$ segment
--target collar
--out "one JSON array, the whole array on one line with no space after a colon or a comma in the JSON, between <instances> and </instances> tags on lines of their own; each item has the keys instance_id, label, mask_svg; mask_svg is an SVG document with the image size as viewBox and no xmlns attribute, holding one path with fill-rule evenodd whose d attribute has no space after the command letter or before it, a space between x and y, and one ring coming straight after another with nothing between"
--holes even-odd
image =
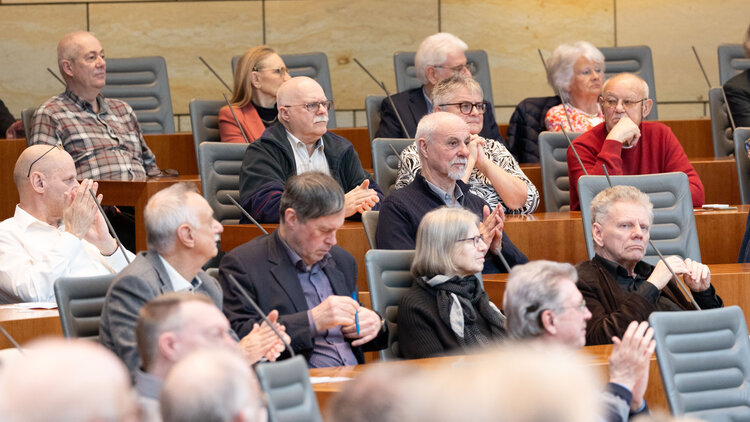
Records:
<instances>
[{"instance_id":1,"label":"collar","mask_svg":"<svg viewBox=\"0 0 750 422\"><path fill-rule=\"evenodd\" d=\"M67 87L63 95L66 96L71 100L83 110L88 111L94 113L92 105L87 101L78 96L74 93ZM105 114L109 112L109 108L107 104L104 100L103 94L99 93L96 98L99 108L99 114Z\"/></svg>"},{"instance_id":2,"label":"collar","mask_svg":"<svg viewBox=\"0 0 750 422\"><path fill-rule=\"evenodd\" d=\"M163 380L153 375L143 371L139 368L137 368L135 374L135 388L138 395L156 400L158 400L160 391L162 387Z\"/></svg>"},{"instance_id":3,"label":"collar","mask_svg":"<svg viewBox=\"0 0 750 422\"><path fill-rule=\"evenodd\" d=\"M606 271L617 276L623 277L632 278L625 267L603 257L597 254L596 254L593 260L595 261L605 268ZM648 278L653 270L653 267L649 264L643 261L639 261L634 268L634 273L636 274L636 278Z\"/></svg>"},{"instance_id":4,"label":"collar","mask_svg":"<svg viewBox=\"0 0 750 422\"><path fill-rule=\"evenodd\" d=\"M301 145L307 152L307 145L295 136L288 130L285 128L286 133L293 150L297 149ZM313 150L314 153L318 148L322 154L324 151L323 138L321 136L315 143ZM307 154L310 155L312 154Z\"/></svg>"},{"instance_id":5,"label":"collar","mask_svg":"<svg viewBox=\"0 0 750 422\"><path fill-rule=\"evenodd\" d=\"M311 272L316 266L321 270L327 266L329 262L332 258L329 251L321 260L314 264L310 266L306 265L303 260L287 243L281 236L278 236L279 241L283 246L287 253L290 260L295 268L299 272Z\"/></svg>"},{"instance_id":6,"label":"collar","mask_svg":"<svg viewBox=\"0 0 750 422\"><path fill-rule=\"evenodd\" d=\"M64 225L62 224L58 227L51 226L47 223L42 221L31 215L31 214L24 210L17 203L15 210L14 217L13 217L15 221L21 228L25 230L32 225L39 224L49 228L61 231L64 231Z\"/></svg>"},{"instance_id":7,"label":"collar","mask_svg":"<svg viewBox=\"0 0 750 422\"><path fill-rule=\"evenodd\" d=\"M163 258L160 254L157 254L163 265L167 273L172 288L174 292L183 291L194 292L202 283L197 276L190 282L183 277L174 267L169 264L167 260Z\"/></svg>"},{"instance_id":8,"label":"collar","mask_svg":"<svg viewBox=\"0 0 750 422\"><path fill-rule=\"evenodd\" d=\"M459 187L457 183L454 186L454 190L452 194L449 194L430 182L425 178L424 180L432 191L448 206L452 206L463 205L463 191Z\"/></svg>"},{"instance_id":9,"label":"collar","mask_svg":"<svg viewBox=\"0 0 750 422\"><path fill-rule=\"evenodd\" d=\"M421 89L422 95L423 95L427 105L427 114L429 114L433 113L434 106L433 105L431 100L428 95L427 95L423 84Z\"/></svg>"}]
</instances>

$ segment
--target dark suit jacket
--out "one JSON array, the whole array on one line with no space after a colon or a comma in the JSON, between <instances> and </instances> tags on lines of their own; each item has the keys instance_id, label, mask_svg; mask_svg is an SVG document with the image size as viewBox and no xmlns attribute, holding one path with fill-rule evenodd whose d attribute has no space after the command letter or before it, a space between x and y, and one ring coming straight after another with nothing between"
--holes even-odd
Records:
<instances>
[{"instance_id":1,"label":"dark suit jacket","mask_svg":"<svg viewBox=\"0 0 750 422\"><path fill-rule=\"evenodd\" d=\"M100 319L100 341L103 345L111 350L123 360L133 375L140 364L135 335L135 326L139 310L148 301L164 293L173 291L167 272L157 253L152 251L143 251L125 268L115 278L106 295ZM201 270L197 276L202 282L196 291L208 295L221 310L222 304L222 292L217 281Z\"/></svg>"},{"instance_id":2,"label":"dark suit jacket","mask_svg":"<svg viewBox=\"0 0 750 422\"><path fill-rule=\"evenodd\" d=\"M380 112L381 118L380 125L375 136L377 138L414 138L419 120L428 113L428 107L421 86L407 91L401 92L392 96L393 101L401 117L408 132L408 135L404 134L395 112L388 99L385 99L382 103ZM507 147L501 135L497 126L492 108L488 106L487 110L484 114L483 119L483 128L479 135L483 137L500 141Z\"/></svg>"},{"instance_id":3,"label":"dark suit jacket","mask_svg":"<svg viewBox=\"0 0 750 422\"><path fill-rule=\"evenodd\" d=\"M746 127L750 126L750 69L748 69L732 78L724 84L724 89L727 99L736 127Z\"/></svg>"},{"instance_id":4,"label":"dark suit jacket","mask_svg":"<svg viewBox=\"0 0 750 422\"><path fill-rule=\"evenodd\" d=\"M227 274L232 274L265 313L275 309L279 311L279 320L285 327L295 353L301 353L308 359L313 350L314 342L309 327L308 306L295 269L276 230L273 234L256 238L236 248L224 256L220 265L220 283L224 292L224 312L237 334L242 337L250 332L254 323L259 322L261 318L227 278ZM336 295L352 297L352 293L357 291L357 269L355 259L342 248L335 246L329 251L333 261L323 268ZM379 350L387 345L387 333L384 329L380 335L365 345L365 350ZM365 360L361 347L352 347L353 352L360 363Z\"/></svg>"}]
</instances>

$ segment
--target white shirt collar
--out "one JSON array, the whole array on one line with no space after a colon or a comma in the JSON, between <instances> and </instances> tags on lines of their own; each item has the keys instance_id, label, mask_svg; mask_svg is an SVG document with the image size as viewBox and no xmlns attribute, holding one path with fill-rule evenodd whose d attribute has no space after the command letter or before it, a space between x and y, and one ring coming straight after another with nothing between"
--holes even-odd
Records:
<instances>
[{"instance_id":1,"label":"white shirt collar","mask_svg":"<svg viewBox=\"0 0 750 422\"><path fill-rule=\"evenodd\" d=\"M165 268L167 272L172 289L176 292L181 291L187 291L192 292L194 289L194 285L187 280L173 267L160 255L158 255Z\"/></svg>"}]
</instances>

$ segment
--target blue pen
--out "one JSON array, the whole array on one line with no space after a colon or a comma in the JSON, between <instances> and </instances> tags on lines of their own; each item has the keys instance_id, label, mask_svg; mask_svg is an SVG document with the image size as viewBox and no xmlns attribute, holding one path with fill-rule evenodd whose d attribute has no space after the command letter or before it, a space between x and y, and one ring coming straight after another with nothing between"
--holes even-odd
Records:
<instances>
[{"instance_id":1,"label":"blue pen","mask_svg":"<svg viewBox=\"0 0 750 422\"><path fill-rule=\"evenodd\" d=\"M359 318L358 311L359 310L355 311L355 323L357 335L360 335L360 331ZM352 299L356 301L357 301L357 293L355 290L352 294Z\"/></svg>"}]
</instances>

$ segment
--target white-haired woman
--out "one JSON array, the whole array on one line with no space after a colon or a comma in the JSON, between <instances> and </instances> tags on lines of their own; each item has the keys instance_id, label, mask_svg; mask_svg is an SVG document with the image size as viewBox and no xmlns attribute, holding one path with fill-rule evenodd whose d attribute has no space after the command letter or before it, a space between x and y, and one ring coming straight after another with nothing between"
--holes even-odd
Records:
<instances>
[{"instance_id":1,"label":"white-haired woman","mask_svg":"<svg viewBox=\"0 0 750 422\"><path fill-rule=\"evenodd\" d=\"M462 208L443 207L429 212L423 217L417 232L415 257L411 267L414 280L410 289L400 300L398 312L399 348L404 358L419 358L463 352L467 349L486 345L506 337L505 318L498 308L491 302L475 274L481 272L488 247L478 230L478 216Z\"/></svg>"},{"instance_id":2,"label":"white-haired woman","mask_svg":"<svg viewBox=\"0 0 750 422\"><path fill-rule=\"evenodd\" d=\"M545 118L546 129L550 131L560 131L562 126L568 132L585 132L603 122L603 115L598 101L604 80L604 55L595 47L586 41L580 41L571 45L565 44L558 46L547 61L547 74L548 82L561 97L563 104L550 108L547 112Z\"/></svg>"}]
</instances>

